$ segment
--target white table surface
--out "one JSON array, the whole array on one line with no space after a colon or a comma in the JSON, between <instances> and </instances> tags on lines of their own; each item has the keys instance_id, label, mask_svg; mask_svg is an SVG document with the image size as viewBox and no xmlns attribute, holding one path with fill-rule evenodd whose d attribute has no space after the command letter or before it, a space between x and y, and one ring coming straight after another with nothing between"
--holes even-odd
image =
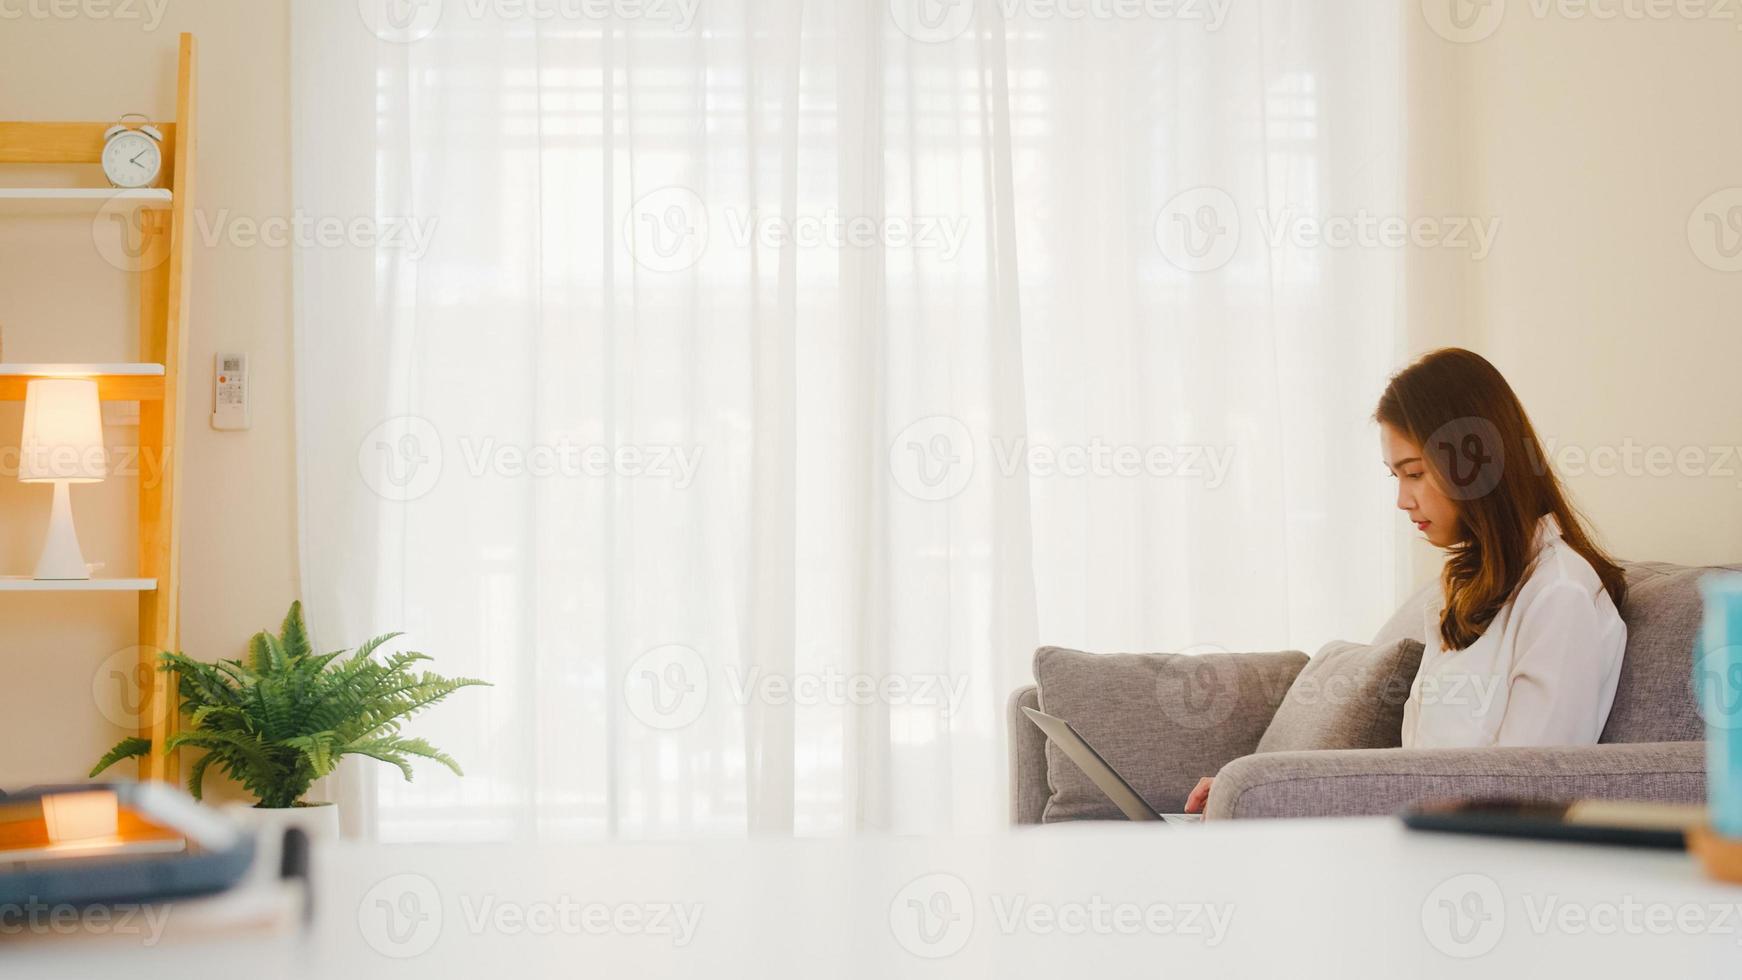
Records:
<instances>
[{"instance_id":1,"label":"white table surface","mask_svg":"<svg viewBox=\"0 0 1742 980\"><path fill-rule=\"evenodd\" d=\"M0 977L277 978L504 977L622 978L1229 977L1742 977L1742 889L1707 880L1687 854L1410 833L1390 819L1240 823L1187 828L1116 824L1029 828L983 837L532 845L371 846L339 843L317 853L317 917L309 933L217 941L187 939L167 929L154 943L137 922L129 934L72 940L0 935Z\"/></svg>"}]
</instances>

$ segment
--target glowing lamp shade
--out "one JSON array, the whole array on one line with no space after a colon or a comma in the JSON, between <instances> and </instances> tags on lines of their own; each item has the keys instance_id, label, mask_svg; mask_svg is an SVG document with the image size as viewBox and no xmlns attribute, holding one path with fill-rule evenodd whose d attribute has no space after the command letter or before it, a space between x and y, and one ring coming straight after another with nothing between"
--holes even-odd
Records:
<instances>
[{"instance_id":1,"label":"glowing lamp shade","mask_svg":"<svg viewBox=\"0 0 1742 980\"><path fill-rule=\"evenodd\" d=\"M70 505L70 484L102 482L106 473L100 406L96 381L85 379L35 379L28 383L19 464L19 481L25 483L53 483L54 495L50 524L34 577L40 580L84 580L90 576L79 546Z\"/></svg>"},{"instance_id":2,"label":"glowing lamp shade","mask_svg":"<svg viewBox=\"0 0 1742 980\"><path fill-rule=\"evenodd\" d=\"M19 481L27 483L57 482L76 483L100 483L106 475L101 413L96 381L80 379L36 379L28 383L20 458Z\"/></svg>"},{"instance_id":3,"label":"glowing lamp shade","mask_svg":"<svg viewBox=\"0 0 1742 980\"><path fill-rule=\"evenodd\" d=\"M59 845L116 838L119 827L119 800L115 792L100 790L49 794L42 797L41 802L46 834L51 844Z\"/></svg>"}]
</instances>

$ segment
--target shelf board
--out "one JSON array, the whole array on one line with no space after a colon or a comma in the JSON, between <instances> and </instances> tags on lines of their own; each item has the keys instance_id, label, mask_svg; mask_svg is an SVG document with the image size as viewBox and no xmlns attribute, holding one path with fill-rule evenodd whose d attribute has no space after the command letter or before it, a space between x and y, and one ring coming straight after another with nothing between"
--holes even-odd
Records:
<instances>
[{"instance_id":1,"label":"shelf board","mask_svg":"<svg viewBox=\"0 0 1742 980\"><path fill-rule=\"evenodd\" d=\"M28 382L34 379L87 378L98 381L100 399L109 401L162 400L164 391L165 369L162 364L146 363L20 363L0 363L0 401L22 400L26 397Z\"/></svg>"},{"instance_id":2,"label":"shelf board","mask_svg":"<svg viewBox=\"0 0 1742 980\"><path fill-rule=\"evenodd\" d=\"M117 376L162 377L165 373L164 365L152 363L46 363L0 362L0 376L67 377L84 377L92 375L113 375Z\"/></svg>"},{"instance_id":3,"label":"shelf board","mask_svg":"<svg viewBox=\"0 0 1742 980\"><path fill-rule=\"evenodd\" d=\"M39 580L22 576L0 576L0 592L96 592L149 592L157 590L157 580L150 578L94 578L86 580Z\"/></svg>"},{"instance_id":4,"label":"shelf board","mask_svg":"<svg viewBox=\"0 0 1742 980\"><path fill-rule=\"evenodd\" d=\"M102 188L0 188L0 214L95 214L106 207L112 210L118 207L124 210L169 208L173 201L172 191L162 188L126 189Z\"/></svg>"}]
</instances>

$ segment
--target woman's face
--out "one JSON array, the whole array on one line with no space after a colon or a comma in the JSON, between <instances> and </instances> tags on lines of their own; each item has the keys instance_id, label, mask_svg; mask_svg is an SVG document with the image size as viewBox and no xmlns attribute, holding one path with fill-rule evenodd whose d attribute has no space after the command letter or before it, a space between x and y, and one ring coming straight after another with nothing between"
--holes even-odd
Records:
<instances>
[{"instance_id":1,"label":"woman's face","mask_svg":"<svg viewBox=\"0 0 1742 980\"><path fill-rule=\"evenodd\" d=\"M1450 547L1460 539L1458 508L1456 502L1442 492L1418 445L1405 434L1389 425L1380 423L1383 460L1398 484L1396 503L1399 509L1406 512L1429 543L1442 548Z\"/></svg>"}]
</instances>

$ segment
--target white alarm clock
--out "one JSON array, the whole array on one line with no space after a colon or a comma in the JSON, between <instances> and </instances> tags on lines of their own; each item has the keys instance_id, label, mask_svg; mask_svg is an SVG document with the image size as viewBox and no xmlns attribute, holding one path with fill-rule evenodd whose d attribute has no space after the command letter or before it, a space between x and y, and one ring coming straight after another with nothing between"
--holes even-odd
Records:
<instances>
[{"instance_id":1,"label":"white alarm clock","mask_svg":"<svg viewBox=\"0 0 1742 980\"><path fill-rule=\"evenodd\" d=\"M158 177L162 166L162 132L147 123L135 127L126 124L126 116L121 123L111 127L104 134L105 145L101 157L102 169L112 185L118 188L139 188L148 186Z\"/></svg>"}]
</instances>

